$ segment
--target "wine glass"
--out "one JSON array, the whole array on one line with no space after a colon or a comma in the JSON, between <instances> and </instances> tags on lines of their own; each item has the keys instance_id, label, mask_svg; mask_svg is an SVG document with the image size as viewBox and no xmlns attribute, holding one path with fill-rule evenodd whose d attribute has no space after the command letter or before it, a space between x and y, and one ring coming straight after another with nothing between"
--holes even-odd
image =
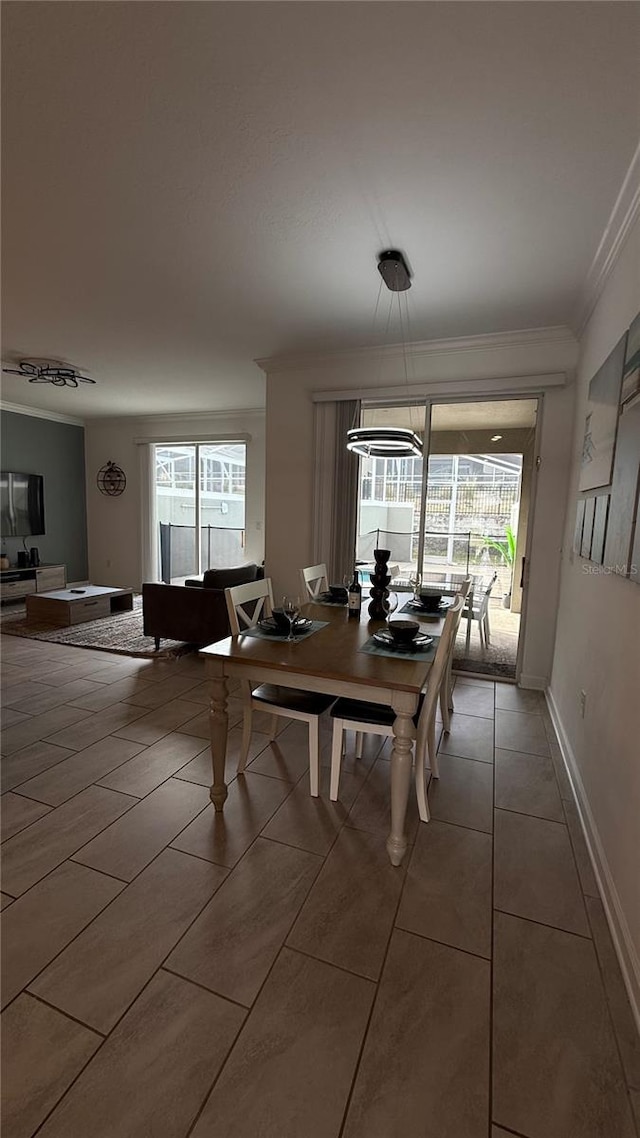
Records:
<instances>
[{"instance_id":1,"label":"wine glass","mask_svg":"<svg viewBox=\"0 0 640 1138\"><path fill-rule=\"evenodd\" d=\"M389 592L387 596L383 601L383 606L386 615L385 619L388 627L390 618L398 607L399 599L395 592Z\"/></svg>"},{"instance_id":2,"label":"wine glass","mask_svg":"<svg viewBox=\"0 0 640 1138\"><path fill-rule=\"evenodd\" d=\"M300 613L300 597L292 595L284 595L282 601L282 610L289 623L289 633L287 639L290 641L294 639L293 630Z\"/></svg>"}]
</instances>

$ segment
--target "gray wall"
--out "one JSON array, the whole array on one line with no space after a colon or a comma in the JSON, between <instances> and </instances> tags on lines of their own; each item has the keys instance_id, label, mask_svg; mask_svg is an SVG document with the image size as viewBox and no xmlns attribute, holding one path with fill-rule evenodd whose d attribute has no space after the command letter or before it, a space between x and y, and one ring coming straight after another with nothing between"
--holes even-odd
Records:
<instances>
[{"instance_id":1,"label":"gray wall","mask_svg":"<svg viewBox=\"0 0 640 1138\"><path fill-rule=\"evenodd\" d=\"M88 574L85 481L84 432L83 427L11 412L3 412L1 426L1 470L44 475L45 535L24 539L27 547L38 546L41 563L66 564L68 581L86 580ZM3 538L3 548L14 564L23 543L20 537Z\"/></svg>"}]
</instances>

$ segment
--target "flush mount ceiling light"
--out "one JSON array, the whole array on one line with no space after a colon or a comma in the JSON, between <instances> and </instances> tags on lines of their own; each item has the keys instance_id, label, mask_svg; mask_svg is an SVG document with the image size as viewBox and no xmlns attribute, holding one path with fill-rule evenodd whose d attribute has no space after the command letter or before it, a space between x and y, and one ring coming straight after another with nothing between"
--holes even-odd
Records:
<instances>
[{"instance_id":1,"label":"flush mount ceiling light","mask_svg":"<svg viewBox=\"0 0 640 1138\"><path fill-rule=\"evenodd\" d=\"M82 375L79 370L71 365L55 360L35 358L26 358L18 361L15 367L3 366L2 370L7 373L20 375L28 379L30 383L50 383L55 386L77 388L80 383L95 384L95 380Z\"/></svg>"},{"instance_id":2,"label":"flush mount ceiling light","mask_svg":"<svg viewBox=\"0 0 640 1138\"><path fill-rule=\"evenodd\" d=\"M395 427L355 427L347 432L347 449L364 457L398 458L407 457L421 457L423 452L422 441L415 431L409 428ZM403 324L402 308L399 294L408 290L411 286L411 274L402 253L396 250L387 250L379 255L377 266L383 281L391 293L387 330L390 326L393 309L394 293L398 295L398 311L402 344L405 376L408 392L408 381L407 358ZM380 291L376 307L376 314L380 299ZM405 320L408 326L408 312Z\"/></svg>"},{"instance_id":3,"label":"flush mount ceiling light","mask_svg":"<svg viewBox=\"0 0 640 1138\"><path fill-rule=\"evenodd\" d=\"M495 434L495 435L491 437L490 441L492 442L496 442L501 440L503 436L500 434Z\"/></svg>"}]
</instances>

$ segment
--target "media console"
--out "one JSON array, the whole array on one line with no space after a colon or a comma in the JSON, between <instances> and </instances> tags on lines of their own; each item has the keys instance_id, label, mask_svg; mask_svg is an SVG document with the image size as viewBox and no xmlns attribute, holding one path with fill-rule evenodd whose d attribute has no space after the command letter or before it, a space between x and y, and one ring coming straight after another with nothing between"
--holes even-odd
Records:
<instances>
[{"instance_id":1,"label":"media console","mask_svg":"<svg viewBox=\"0 0 640 1138\"><path fill-rule=\"evenodd\" d=\"M42 593L66 587L66 565L42 565L37 567L25 568L13 568L0 570L0 602L4 603L13 600L18 600L36 593Z\"/></svg>"}]
</instances>

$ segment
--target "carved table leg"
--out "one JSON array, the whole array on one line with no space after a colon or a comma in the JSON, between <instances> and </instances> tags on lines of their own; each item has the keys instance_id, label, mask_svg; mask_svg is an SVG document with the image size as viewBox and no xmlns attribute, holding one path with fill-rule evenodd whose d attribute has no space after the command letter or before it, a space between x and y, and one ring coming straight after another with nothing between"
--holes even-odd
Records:
<instances>
[{"instance_id":1,"label":"carved table leg","mask_svg":"<svg viewBox=\"0 0 640 1138\"><path fill-rule=\"evenodd\" d=\"M216 811L221 813L228 793L225 781L225 767L228 725L227 700L228 696L228 685L226 676L220 672L214 672L210 664L210 673L212 684L212 689L209 714L213 776L213 784L210 789L210 797Z\"/></svg>"},{"instance_id":2,"label":"carved table leg","mask_svg":"<svg viewBox=\"0 0 640 1138\"><path fill-rule=\"evenodd\" d=\"M415 734L413 722L413 716L418 700L407 693L398 693L393 702L396 717L393 728L394 733L393 746L391 757L391 830L386 846L392 866L400 866L406 850L407 844L404 828L407 803L412 770L412 745Z\"/></svg>"}]
</instances>

